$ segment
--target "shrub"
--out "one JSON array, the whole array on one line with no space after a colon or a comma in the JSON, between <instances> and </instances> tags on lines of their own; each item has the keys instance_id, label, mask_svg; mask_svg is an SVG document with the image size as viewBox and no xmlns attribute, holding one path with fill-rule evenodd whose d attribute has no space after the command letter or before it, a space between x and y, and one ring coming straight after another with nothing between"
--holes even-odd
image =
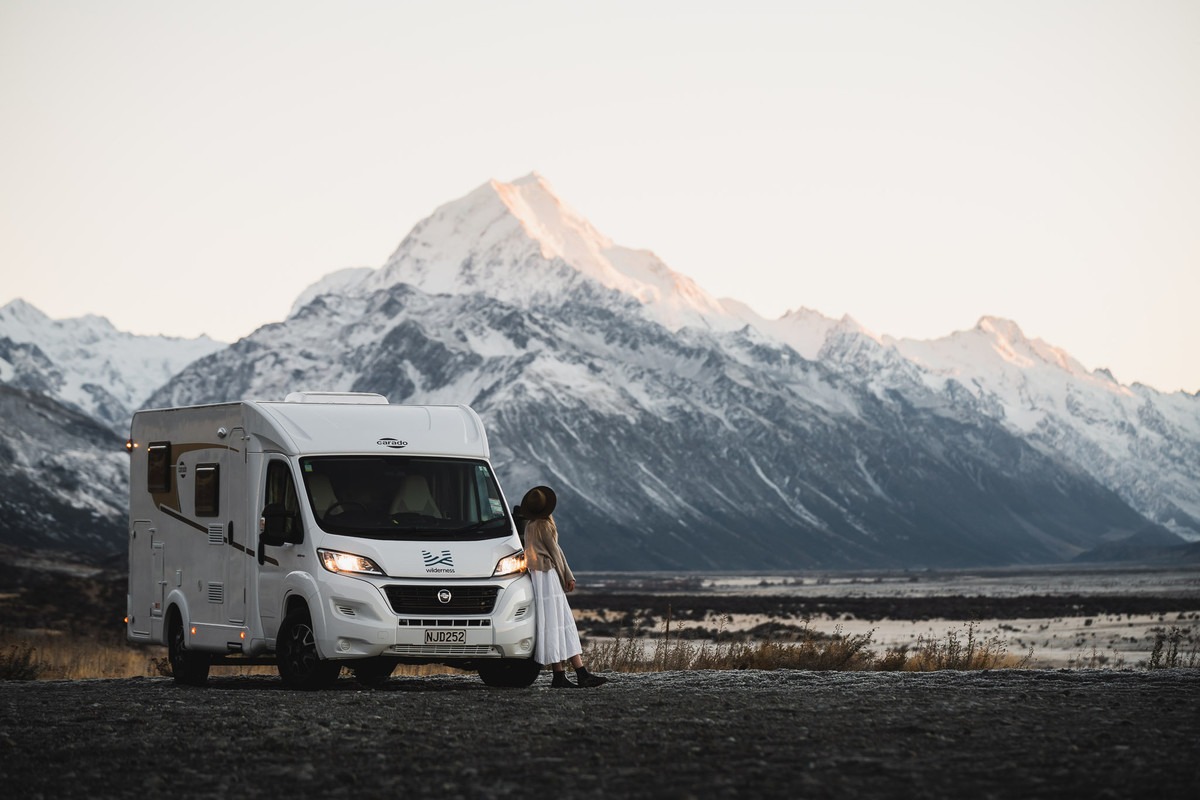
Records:
<instances>
[{"instance_id":1,"label":"shrub","mask_svg":"<svg viewBox=\"0 0 1200 800\"><path fill-rule=\"evenodd\" d=\"M1181 668L1179 667L1194 668L1200 666L1200 639L1195 639L1185 630L1172 625L1169 629L1155 629L1156 639L1147 666L1150 669ZM1181 652L1181 647L1186 643L1190 643L1190 648L1185 652Z\"/></svg>"},{"instance_id":2,"label":"shrub","mask_svg":"<svg viewBox=\"0 0 1200 800\"><path fill-rule=\"evenodd\" d=\"M0 653L0 680L13 680L22 681L37 680L45 670L45 664L36 658L36 649L27 643L10 645L6 653Z\"/></svg>"},{"instance_id":3,"label":"shrub","mask_svg":"<svg viewBox=\"0 0 1200 800\"><path fill-rule=\"evenodd\" d=\"M903 664L901 669L909 671L960 670L981 670L1005 667L1024 668L1032 658L1032 650L1024 658L1014 659L1007 653L1007 646L1001 639L994 637L981 641L976 637L976 624L971 622L967 625L965 642L957 629L950 629L943 640L918 638L915 652Z\"/></svg>"}]
</instances>

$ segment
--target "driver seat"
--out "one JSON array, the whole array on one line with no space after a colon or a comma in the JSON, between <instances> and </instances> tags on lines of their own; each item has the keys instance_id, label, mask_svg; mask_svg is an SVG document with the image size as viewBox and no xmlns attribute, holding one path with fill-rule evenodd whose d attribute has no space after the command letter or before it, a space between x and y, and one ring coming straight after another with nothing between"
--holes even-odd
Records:
<instances>
[{"instance_id":1,"label":"driver seat","mask_svg":"<svg viewBox=\"0 0 1200 800\"><path fill-rule=\"evenodd\" d=\"M404 513L416 513L441 519L442 515L432 496L424 476L415 474L405 476L402 480L399 489L393 499L389 510L389 514Z\"/></svg>"},{"instance_id":2,"label":"driver seat","mask_svg":"<svg viewBox=\"0 0 1200 800\"><path fill-rule=\"evenodd\" d=\"M308 475L306 481L310 495L314 514L318 520L323 519L328 509L336 505L338 501L328 476L320 473Z\"/></svg>"}]
</instances>

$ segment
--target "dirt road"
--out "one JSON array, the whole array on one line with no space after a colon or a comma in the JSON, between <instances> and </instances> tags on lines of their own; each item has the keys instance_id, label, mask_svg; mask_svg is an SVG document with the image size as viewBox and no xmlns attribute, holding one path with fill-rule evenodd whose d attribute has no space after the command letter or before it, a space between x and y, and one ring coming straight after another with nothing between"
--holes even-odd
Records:
<instances>
[{"instance_id":1,"label":"dirt road","mask_svg":"<svg viewBox=\"0 0 1200 800\"><path fill-rule=\"evenodd\" d=\"M473 798L544 797L969 797L1193 797L1200 775L1200 669L1148 672L1084 671L1012 671L912 674L731 671L611 675L612 683L595 690L550 690L548 675L529 690L490 690L474 677L393 678L383 688L370 691L345 678L333 690L311 693L284 690L277 678L216 678L204 689L177 688L168 678L0 684L0 783L7 797L401 797Z\"/></svg>"}]
</instances>

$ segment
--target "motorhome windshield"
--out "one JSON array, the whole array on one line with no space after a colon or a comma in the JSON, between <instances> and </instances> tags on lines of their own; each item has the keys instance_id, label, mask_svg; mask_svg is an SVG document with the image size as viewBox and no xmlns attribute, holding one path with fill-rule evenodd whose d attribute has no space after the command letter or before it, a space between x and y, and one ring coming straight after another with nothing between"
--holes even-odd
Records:
<instances>
[{"instance_id":1,"label":"motorhome windshield","mask_svg":"<svg viewBox=\"0 0 1200 800\"><path fill-rule=\"evenodd\" d=\"M474 540L508 536L511 527L498 486L487 463L471 460L393 456L304 457L300 463L310 506L320 527L329 533L387 539L453 539Z\"/></svg>"}]
</instances>

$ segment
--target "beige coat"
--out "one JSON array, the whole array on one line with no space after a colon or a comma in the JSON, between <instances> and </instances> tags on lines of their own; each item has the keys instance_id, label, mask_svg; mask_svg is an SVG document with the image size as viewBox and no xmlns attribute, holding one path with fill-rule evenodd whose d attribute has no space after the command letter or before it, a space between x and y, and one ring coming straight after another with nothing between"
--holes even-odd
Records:
<instances>
[{"instance_id":1,"label":"beige coat","mask_svg":"<svg viewBox=\"0 0 1200 800\"><path fill-rule=\"evenodd\" d=\"M552 517L530 520L525 526L525 549L528 569L542 571L556 570L565 591L569 582L574 580L574 576L558 543L558 536L556 527Z\"/></svg>"}]
</instances>

